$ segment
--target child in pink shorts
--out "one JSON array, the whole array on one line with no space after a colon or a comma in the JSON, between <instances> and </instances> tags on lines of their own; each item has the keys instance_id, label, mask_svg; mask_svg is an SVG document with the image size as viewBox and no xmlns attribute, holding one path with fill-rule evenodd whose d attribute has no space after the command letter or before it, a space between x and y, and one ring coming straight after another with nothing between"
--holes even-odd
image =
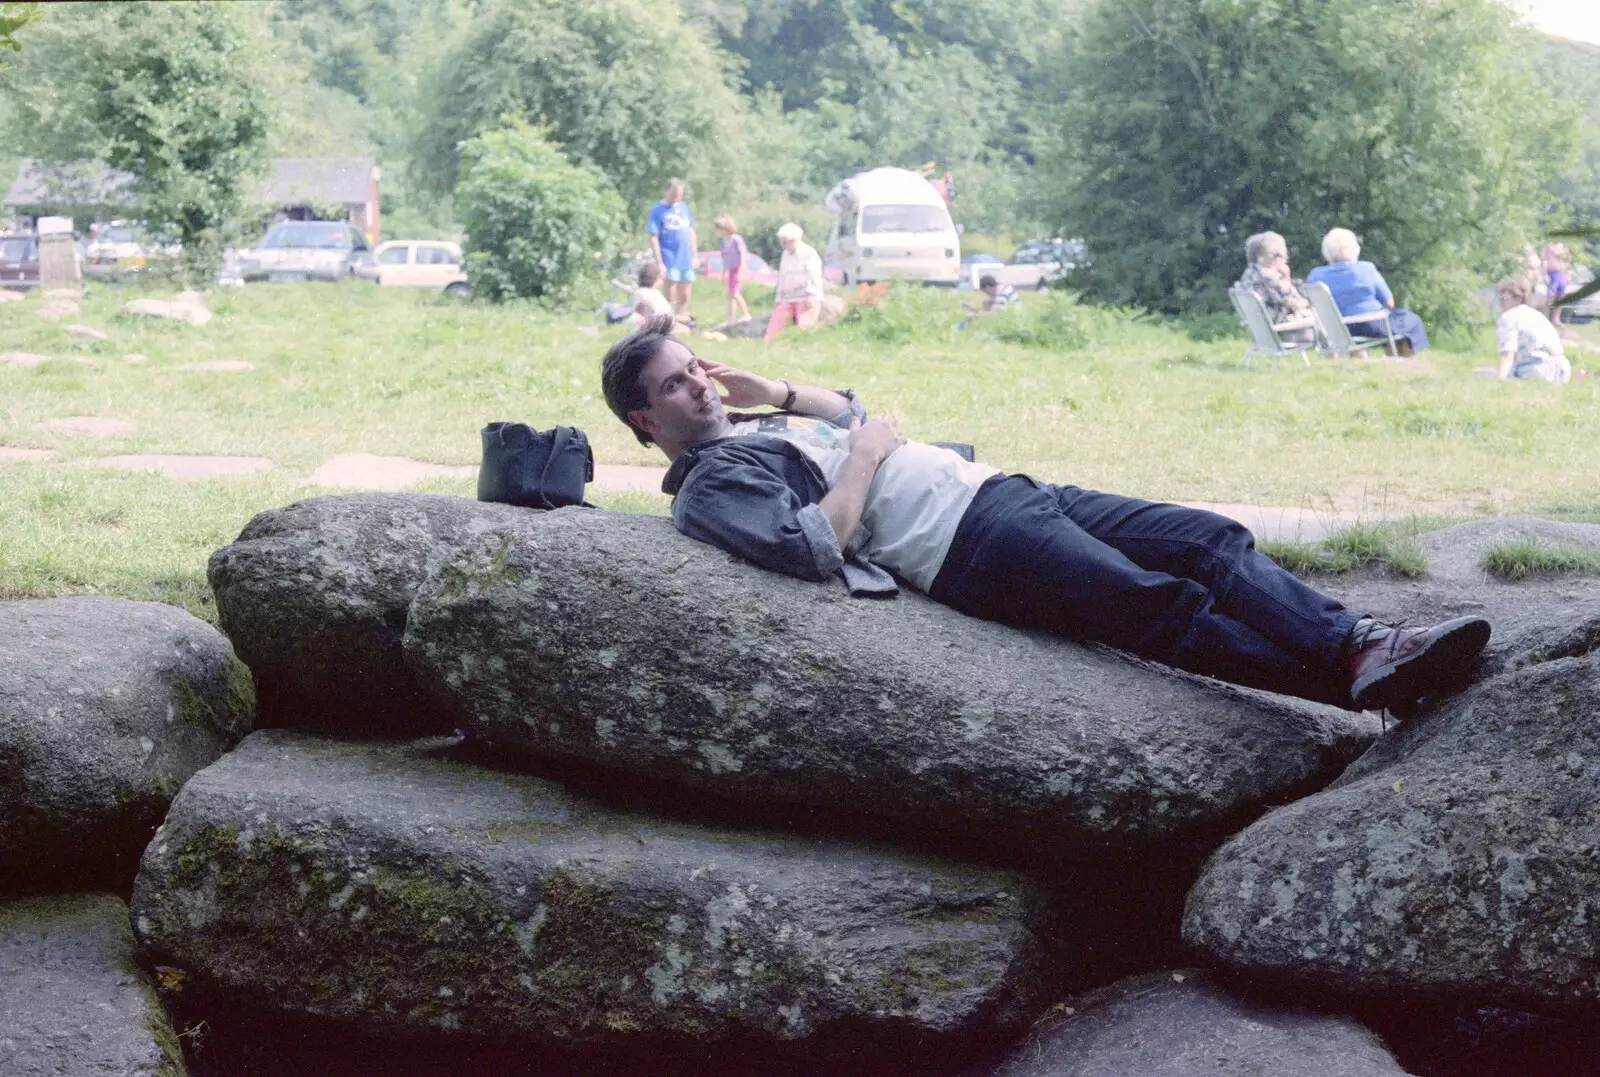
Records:
<instances>
[{"instance_id":1,"label":"child in pink shorts","mask_svg":"<svg viewBox=\"0 0 1600 1077\"><path fill-rule=\"evenodd\" d=\"M750 311L741 293L743 271L748 259L748 248L742 236L738 234L734 219L725 213L717 216L714 223L721 240L721 254L729 297L728 321L746 320L751 317Z\"/></svg>"}]
</instances>

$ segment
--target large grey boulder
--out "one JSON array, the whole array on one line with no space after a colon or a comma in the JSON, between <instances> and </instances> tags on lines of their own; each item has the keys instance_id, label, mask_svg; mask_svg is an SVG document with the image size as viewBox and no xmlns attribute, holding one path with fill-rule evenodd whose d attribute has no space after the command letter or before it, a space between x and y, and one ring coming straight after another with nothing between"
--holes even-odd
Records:
<instances>
[{"instance_id":1,"label":"large grey boulder","mask_svg":"<svg viewBox=\"0 0 1600 1077\"><path fill-rule=\"evenodd\" d=\"M468 1035L508 1041L802 1039L846 1024L882 1035L973 1037L1026 1020L1042 989L1041 901L1018 877L878 849L674 822L601 808L546 780L492 771L444 757L422 745L324 740L286 729L258 732L186 785L145 857L132 899L135 930L155 954L239 1003L351 1023L368 1031Z\"/></svg>"},{"instance_id":2,"label":"large grey boulder","mask_svg":"<svg viewBox=\"0 0 1600 1077\"><path fill-rule=\"evenodd\" d=\"M971 619L908 591L892 601L853 600L836 584L817 585L769 573L678 534L667 519L575 509L518 517L441 566L417 594L405 632L405 657L469 737L687 786L749 805L784 805L878 821L898 835L956 842L1044 867L1061 854L1144 854L1216 842L1264 809L1321 787L1371 741L1378 722L1336 710L1184 675L1109 652Z\"/></svg>"},{"instance_id":3,"label":"large grey boulder","mask_svg":"<svg viewBox=\"0 0 1600 1077\"><path fill-rule=\"evenodd\" d=\"M1600 936L1594 928L1600 868L1600 653L1529 666L1480 683L1427 719L1403 725L1383 739L1330 789L1267 815L1216 852L1189 897L1184 938L1213 961L1247 975L1381 999L1432 997L1509 1006L1593 1006L1600 1001Z\"/></svg>"},{"instance_id":4,"label":"large grey boulder","mask_svg":"<svg viewBox=\"0 0 1600 1077\"><path fill-rule=\"evenodd\" d=\"M250 730L255 706L250 677L220 632L174 606L95 597L0 602L0 890L127 886L142 852L176 791L194 772L217 758Z\"/></svg>"},{"instance_id":5,"label":"large grey boulder","mask_svg":"<svg viewBox=\"0 0 1600 1077\"><path fill-rule=\"evenodd\" d=\"M450 723L417 690L403 661L400 644L408 607L431 562L459 541L528 514L528 510L440 495L368 493L314 498L259 514L248 523L236 541L212 554L208 575L217 600L220 624L255 675L262 698L263 724L377 734L450 731Z\"/></svg>"},{"instance_id":6,"label":"large grey boulder","mask_svg":"<svg viewBox=\"0 0 1600 1077\"><path fill-rule=\"evenodd\" d=\"M1242 997L1211 981L1204 973L1191 969L1134 976L1053 1008L1016 1056L999 1069L994 1077L1402 1077L1406 1073L1369 1031L1350 1017L1271 1005Z\"/></svg>"},{"instance_id":7,"label":"large grey boulder","mask_svg":"<svg viewBox=\"0 0 1600 1077\"><path fill-rule=\"evenodd\" d=\"M0 1072L9 1077L182 1077L186 1070L177 1039L144 970L138 965L125 902L111 895L86 893L15 900L0 905Z\"/></svg>"}]
</instances>

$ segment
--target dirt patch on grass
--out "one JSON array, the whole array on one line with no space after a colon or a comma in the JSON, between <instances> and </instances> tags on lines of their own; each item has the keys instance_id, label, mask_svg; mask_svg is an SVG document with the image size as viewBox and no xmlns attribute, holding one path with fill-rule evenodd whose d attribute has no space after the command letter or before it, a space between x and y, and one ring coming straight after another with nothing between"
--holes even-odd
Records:
<instances>
[{"instance_id":1,"label":"dirt patch on grass","mask_svg":"<svg viewBox=\"0 0 1600 1077\"><path fill-rule=\"evenodd\" d=\"M50 459L57 455L54 450L15 446L0 445L0 463L19 462L35 462Z\"/></svg>"}]
</instances>

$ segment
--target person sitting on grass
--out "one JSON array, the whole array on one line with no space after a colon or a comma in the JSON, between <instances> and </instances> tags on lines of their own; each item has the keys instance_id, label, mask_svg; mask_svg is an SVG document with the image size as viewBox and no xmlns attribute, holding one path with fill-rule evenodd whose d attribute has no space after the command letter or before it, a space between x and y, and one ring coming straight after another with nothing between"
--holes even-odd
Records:
<instances>
[{"instance_id":1,"label":"person sitting on grass","mask_svg":"<svg viewBox=\"0 0 1600 1077\"><path fill-rule=\"evenodd\" d=\"M819 583L841 574L853 594L892 596L896 578L967 615L1111 646L1191 672L1349 708L1417 713L1421 702L1465 683L1491 633L1488 621L1471 615L1421 629L1382 624L1312 589L1256 551L1251 533L1236 521L1204 511L1046 483L969 461L949 449L907 440L892 417L869 417L856 393L796 385L705 360L672 335L673 320L660 316L611 346L602 360L602 387L608 406L642 443L656 445L671 463L663 484L679 531L774 571ZM725 407L775 407L771 415L728 415Z\"/></svg>"},{"instance_id":2,"label":"person sitting on grass","mask_svg":"<svg viewBox=\"0 0 1600 1077\"><path fill-rule=\"evenodd\" d=\"M1246 241L1247 268L1235 286L1251 291L1260 298L1279 337L1286 342L1310 342L1315 338L1315 322L1310 302L1292 276L1286 242L1283 236L1275 232L1265 232L1249 236Z\"/></svg>"},{"instance_id":3,"label":"person sitting on grass","mask_svg":"<svg viewBox=\"0 0 1600 1077\"><path fill-rule=\"evenodd\" d=\"M1497 323L1498 365L1493 375L1500 379L1541 379L1559 384L1569 382L1572 372L1558 331L1551 321L1529 304L1531 290L1524 280L1506 280L1497 287L1497 297L1501 312Z\"/></svg>"},{"instance_id":4,"label":"person sitting on grass","mask_svg":"<svg viewBox=\"0 0 1600 1077\"><path fill-rule=\"evenodd\" d=\"M1341 315L1348 316L1389 310L1388 322L1402 356L1424 351L1429 345L1422 321L1415 313L1395 306L1394 296L1381 273L1372 262L1359 260L1360 244L1354 233L1345 228L1333 228L1323 239L1321 249L1328 264L1314 268L1308 275L1307 282L1327 284ZM1383 321L1349 323L1351 333L1358 336L1387 337Z\"/></svg>"},{"instance_id":5,"label":"person sitting on grass","mask_svg":"<svg viewBox=\"0 0 1600 1077\"><path fill-rule=\"evenodd\" d=\"M781 226L776 233L783 250L779 265L775 299L776 304L763 339L771 340L780 334L791 322L803 330L815 326L821 313L824 290L821 258L811 246L803 242L803 232L799 225L789 222Z\"/></svg>"},{"instance_id":6,"label":"person sitting on grass","mask_svg":"<svg viewBox=\"0 0 1600 1077\"><path fill-rule=\"evenodd\" d=\"M986 314L1005 309L1019 302L1019 297L1015 288L1009 285L1001 285L992 274L984 274L979 281L980 290L985 296L981 312Z\"/></svg>"},{"instance_id":7,"label":"person sitting on grass","mask_svg":"<svg viewBox=\"0 0 1600 1077\"><path fill-rule=\"evenodd\" d=\"M637 275L637 286L632 295L632 318L635 323L641 325L655 316L674 313L672 305L658 287L663 278L663 272L656 262L647 262L639 268Z\"/></svg>"}]
</instances>

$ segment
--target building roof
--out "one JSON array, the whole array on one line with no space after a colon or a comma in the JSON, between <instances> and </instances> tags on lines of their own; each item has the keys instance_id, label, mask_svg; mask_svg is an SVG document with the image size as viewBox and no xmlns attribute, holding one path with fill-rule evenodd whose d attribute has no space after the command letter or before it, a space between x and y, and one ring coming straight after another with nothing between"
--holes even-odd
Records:
<instances>
[{"instance_id":1,"label":"building roof","mask_svg":"<svg viewBox=\"0 0 1600 1077\"><path fill-rule=\"evenodd\" d=\"M352 158L282 158L274 160L272 174L258 189L256 201L277 206L289 206L316 203L354 205L367 203L375 164L372 158L356 157Z\"/></svg>"},{"instance_id":2,"label":"building roof","mask_svg":"<svg viewBox=\"0 0 1600 1077\"><path fill-rule=\"evenodd\" d=\"M49 163L34 159L24 159L3 204L14 209L54 208L72 206L122 206L131 204L137 180L130 174L91 162ZM271 175L256 191L256 202L272 206L291 206L313 204L363 205L367 202L375 163L370 157L349 158L275 158Z\"/></svg>"},{"instance_id":3,"label":"building roof","mask_svg":"<svg viewBox=\"0 0 1600 1077\"><path fill-rule=\"evenodd\" d=\"M91 162L50 163L34 159L22 159L18 174L4 201L5 206L16 208L79 206L125 206L131 202L136 181L133 175Z\"/></svg>"}]
</instances>

